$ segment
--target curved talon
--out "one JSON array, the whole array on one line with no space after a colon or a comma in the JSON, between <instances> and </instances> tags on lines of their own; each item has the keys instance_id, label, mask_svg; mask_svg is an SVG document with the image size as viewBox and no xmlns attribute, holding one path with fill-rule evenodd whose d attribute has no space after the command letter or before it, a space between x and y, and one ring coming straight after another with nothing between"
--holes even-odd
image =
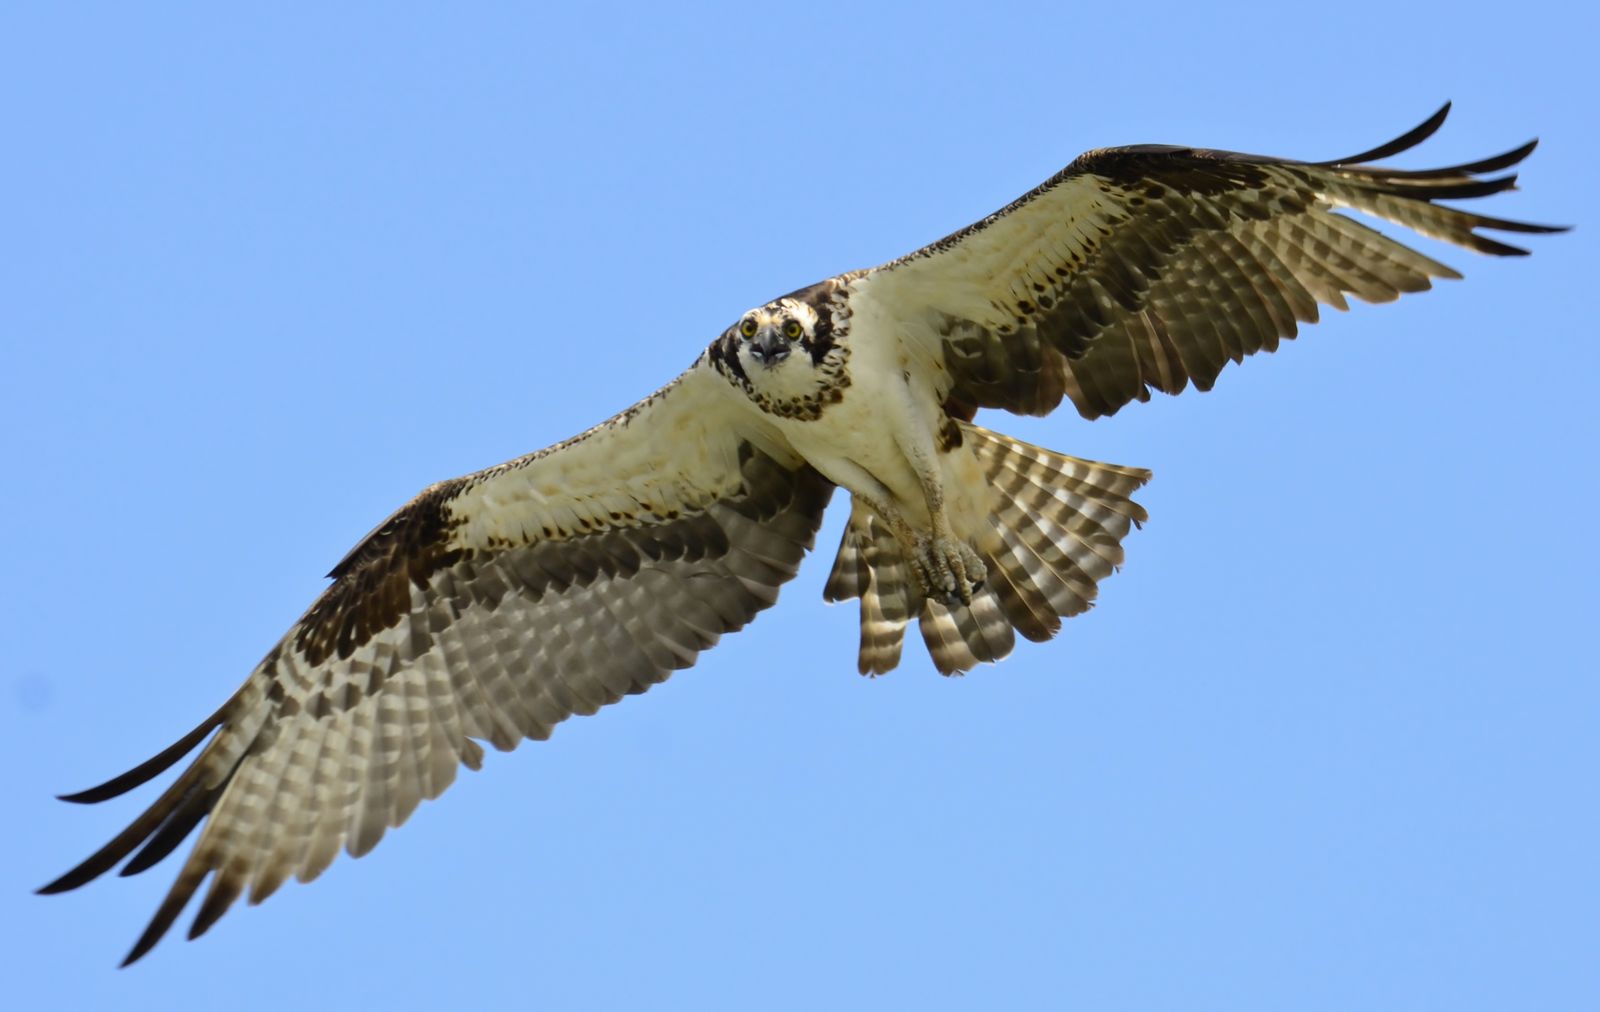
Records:
<instances>
[{"instance_id":1,"label":"curved talon","mask_svg":"<svg viewBox=\"0 0 1600 1012\"><path fill-rule=\"evenodd\" d=\"M970 605L974 594L981 590L986 573L986 567L980 556L963 541L947 538L919 538L911 560L913 572L926 598L943 598L952 605L959 604Z\"/></svg>"}]
</instances>

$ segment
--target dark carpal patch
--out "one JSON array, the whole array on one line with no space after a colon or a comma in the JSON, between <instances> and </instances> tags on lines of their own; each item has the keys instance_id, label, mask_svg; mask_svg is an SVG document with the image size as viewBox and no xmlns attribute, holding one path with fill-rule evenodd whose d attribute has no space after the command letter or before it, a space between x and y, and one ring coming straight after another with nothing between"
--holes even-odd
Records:
<instances>
[{"instance_id":1,"label":"dark carpal patch","mask_svg":"<svg viewBox=\"0 0 1600 1012\"><path fill-rule=\"evenodd\" d=\"M434 573L457 563L469 554L466 550L449 548L450 534L461 523L449 513L449 503L468 482L463 477L433 485L379 526L328 573L334 582L315 603L300 624L293 644L310 665L320 665L335 653L345 659L379 632L392 627L411 610L411 587L423 588Z\"/></svg>"}]
</instances>

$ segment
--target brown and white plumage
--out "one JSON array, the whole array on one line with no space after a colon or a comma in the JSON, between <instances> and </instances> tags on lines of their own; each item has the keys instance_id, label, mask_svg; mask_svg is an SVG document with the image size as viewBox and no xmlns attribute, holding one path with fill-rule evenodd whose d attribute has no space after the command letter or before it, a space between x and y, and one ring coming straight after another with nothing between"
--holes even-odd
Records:
<instances>
[{"instance_id":1,"label":"brown and white plumage","mask_svg":"<svg viewBox=\"0 0 1600 1012\"><path fill-rule=\"evenodd\" d=\"M956 423L981 464L983 482L994 492L992 525L997 537L984 559L990 577L969 603L922 595L886 527L867 507L855 505L823 595L830 602L861 598L861 644L857 670L872 675L887 673L899 663L905 628L917 619L929 652L939 670L949 673L969 670L982 662L997 661L1011 652L1015 632L1036 643L1050 639L1060 630L1061 619L1087 611L1097 594L1097 584L1122 563L1121 538L1147 518L1144 509L1127 497L1150 478L1148 470L1110 465L1055 453L965 422Z\"/></svg>"},{"instance_id":2,"label":"brown and white plumage","mask_svg":"<svg viewBox=\"0 0 1600 1012\"><path fill-rule=\"evenodd\" d=\"M1516 176L1480 177L1515 165L1533 151L1536 142L1475 162L1434 170L1396 170L1365 164L1410 149L1439 129L1450 106L1396 140L1357 155L1314 163L1184 147L1143 145L1090 151L1036 189L982 221L865 275L862 287L893 314L923 318L913 335L950 367L949 396L959 405L1045 415L1068 396L1086 419L1112 414L1131 400L1148 400L1152 389L1176 395L1189 383L1209 390L1223 366L1295 336L1299 323L1316 323L1320 304L1347 309L1346 295L1378 303L1431 287L1431 278L1460 278L1458 272L1339 212L1350 208L1480 253L1517 256L1527 251L1481 234L1480 230L1544 233L1561 229L1493 218L1433 203L1438 200L1482 197L1513 188Z\"/></svg>"},{"instance_id":3,"label":"brown and white plumage","mask_svg":"<svg viewBox=\"0 0 1600 1012\"><path fill-rule=\"evenodd\" d=\"M640 405L564 444L427 490L381 525L331 572L334 582L220 710L174 747L132 772L67 800L94 802L117 796L160 773L217 730L193 764L134 825L45 891L74 888L136 852L126 871L137 872L163 858L203 818L207 822L172 891L127 959L136 959L158 940L209 874L211 884L190 933L201 934L245 889L258 902L292 876L308 881L324 870L341 848L359 856L452 782L459 764L479 768L483 741L507 751L524 738L545 739L558 722L650 688L771 604L811 544L833 486L796 457L774 457L736 432L717 403L734 404L703 365Z\"/></svg>"},{"instance_id":4,"label":"brown and white plumage","mask_svg":"<svg viewBox=\"0 0 1600 1012\"><path fill-rule=\"evenodd\" d=\"M1041 642L1086 608L1123 558L1122 539L1146 514L1130 497L1150 473L1042 450L971 423L978 407L1043 415L1068 398L1089 419L1160 392L1210 388L1224 364L1276 346L1327 305L1389 300L1456 272L1341 213L1359 211L1485 254L1523 253L1481 231L1554 232L1435 204L1507 190L1515 177L1483 178L1520 162L1534 145L1450 169L1408 172L1367 165L1422 141L1444 120L1444 110L1400 139L1354 157L1316 164L1171 146L1095 150L995 215L892 263L830 279L745 313L674 383L618 417L548 450L429 488L387 520L331 571L333 582L225 705L183 739L131 772L68 799L97 803L140 786L203 744L192 764L125 832L42 891L70 890L125 861L124 874L146 870L203 827L170 892L127 960L143 956L205 885L190 937L205 931L241 895L258 902L290 877L311 880L343 849L358 857L482 756L482 740L502 750L661 681L772 603L811 545L835 485L851 491L851 515L824 595L861 601L860 671L879 675L898 665L909 624L916 622L936 669L951 674L1006 656L1018 635Z\"/></svg>"}]
</instances>

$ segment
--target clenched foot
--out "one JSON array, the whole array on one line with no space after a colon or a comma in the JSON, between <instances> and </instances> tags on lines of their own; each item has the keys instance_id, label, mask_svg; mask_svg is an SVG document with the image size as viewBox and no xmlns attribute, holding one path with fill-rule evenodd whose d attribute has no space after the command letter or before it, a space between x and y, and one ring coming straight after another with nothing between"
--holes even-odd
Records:
<instances>
[{"instance_id":1,"label":"clenched foot","mask_svg":"<svg viewBox=\"0 0 1600 1012\"><path fill-rule=\"evenodd\" d=\"M964 542L951 538L933 538L919 537L911 559L913 572L927 598L943 598L953 603L971 604L973 592L981 588L986 572L985 564L975 551Z\"/></svg>"}]
</instances>

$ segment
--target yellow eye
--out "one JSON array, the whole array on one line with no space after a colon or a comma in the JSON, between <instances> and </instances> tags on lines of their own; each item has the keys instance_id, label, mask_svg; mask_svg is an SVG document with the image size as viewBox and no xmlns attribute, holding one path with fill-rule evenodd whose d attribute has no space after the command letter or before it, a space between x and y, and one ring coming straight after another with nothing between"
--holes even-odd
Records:
<instances>
[{"instance_id":1,"label":"yellow eye","mask_svg":"<svg viewBox=\"0 0 1600 1012\"><path fill-rule=\"evenodd\" d=\"M783 332L786 338L793 340L799 338L802 332L801 324L794 320L790 320L785 325Z\"/></svg>"},{"instance_id":2,"label":"yellow eye","mask_svg":"<svg viewBox=\"0 0 1600 1012\"><path fill-rule=\"evenodd\" d=\"M757 331L757 324L753 319L747 318L741 322L739 329L741 334L746 338L753 337Z\"/></svg>"}]
</instances>

